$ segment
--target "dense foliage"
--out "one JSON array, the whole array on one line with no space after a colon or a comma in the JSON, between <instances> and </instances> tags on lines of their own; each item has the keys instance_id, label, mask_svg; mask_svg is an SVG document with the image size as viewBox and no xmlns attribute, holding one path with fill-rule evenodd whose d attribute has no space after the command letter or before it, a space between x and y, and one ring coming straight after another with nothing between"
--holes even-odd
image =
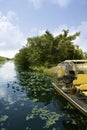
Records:
<instances>
[{"instance_id":1,"label":"dense foliage","mask_svg":"<svg viewBox=\"0 0 87 130\"><path fill-rule=\"evenodd\" d=\"M76 34L70 35L69 34L69 30L63 30L63 32L55 37L47 30L44 35L28 38L27 41L27 45L21 49L20 49L18 54L16 54L15 59L16 62L21 66L25 68L28 68L30 66L43 66L50 67L57 64L62 61L68 59L82 59L83 57L83 53L81 49L75 49L73 42L76 38L76 37L80 35L80 33L78 32L74 33Z\"/></svg>"}]
</instances>

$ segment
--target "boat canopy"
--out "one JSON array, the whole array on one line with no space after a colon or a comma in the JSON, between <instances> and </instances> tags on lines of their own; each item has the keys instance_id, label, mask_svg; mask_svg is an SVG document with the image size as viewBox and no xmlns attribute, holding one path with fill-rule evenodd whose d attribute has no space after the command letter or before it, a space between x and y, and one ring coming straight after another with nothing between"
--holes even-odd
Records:
<instances>
[{"instance_id":1,"label":"boat canopy","mask_svg":"<svg viewBox=\"0 0 87 130\"><path fill-rule=\"evenodd\" d=\"M55 73L57 77L57 78L61 78L65 75L70 75L70 73L81 74L87 74L87 60L66 60L58 64L56 68Z\"/></svg>"},{"instance_id":2,"label":"boat canopy","mask_svg":"<svg viewBox=\"0 0 87 130\"><path fill-rule=\"evenodd\" d=\"M79 75L77 74L87 74L87 60L66 60L62 62L57 65L55 72L55 79L58 79L56 80L60 79L64 81L66 83L70 83L71 82L72 83L74 79Z\"/></svg>"}]
</instances>

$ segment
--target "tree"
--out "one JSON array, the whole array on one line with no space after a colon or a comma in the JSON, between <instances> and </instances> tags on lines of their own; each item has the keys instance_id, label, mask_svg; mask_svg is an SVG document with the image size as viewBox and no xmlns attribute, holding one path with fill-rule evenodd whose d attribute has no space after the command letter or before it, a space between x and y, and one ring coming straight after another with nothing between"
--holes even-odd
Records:
<instances>
[{"instance_id":1,"label":"tree","mask_svg":"<svg viewBox=\"0 0 87 130\"><path fill-rule=\"evenodd\" d=\"M62 31L64 32L59 35L55 37L55 41L54 46L55 49L54 50L56 53L55 57L53 57L57 59L53 60L56 62L57 61L58 62L59 61L60 62L67 59L73 59L74 50L74 46L72 41L76 39L76 37L80 35L79 31L78 33L76 32L75 34L71 35L69 35L69 30L64 30ZM56 57L57 54L57 58Z\"/></svg>"},{"instance_id":2,"label":"tree","mask_svg":"<svg viewBox=\"0 0 87 130\"><path fill-rule=\"evenodd\" d=\"M29 57L31 57L31 61L33 59L33 61L30 62L33 64L41 65L45 64L43 65L49 65L49 61L51 64L52 60L52 47L54 38L52 34L47 30L44 35L30 38L27 39L28 43L27 41L27 45L29 48L29 53L33 54Z\"/></svg>"},{"instance_id":3,"label":"tree","mask_svg":"<svg viewBox=\"0 0 87 130\"><path fill-rule=\"evenodd\" d=\"M58 64L58 63L68 59L74 59L74 58L78 59L82 58L83 55L82 50L75 50L73 43L73 42L76 38L76 37L80 35L80 34L81 33L77 32L72 35L69 35L69 30L63 30L63 32L55 37L47 30L43 35L34 37L29 37L27 40L27 45L21 49L20 49L19 53L15 56L16 61L23 66L29 67L29 65L41 66L42 65L48 67Z\"/></svg>"},{"instance_id":4,"label":"tree","mask_svg":"<svg viewBox=\"0 0 87 130\"><path fill-rule=\"evenodd\" d=\"M80 49L74 49L73 59L84 59L84 54L82 50Z\"/></svg>"},{"instance_id":5,"label":"tree","mask_svg":"<svg viewBox=\"0 0 87 130\"><path fill-rule=\"evenodd\" d=\"M87 52L83 52L85 53L83 55L85 60L87 60Z\"/></svg>"},{"instance_id":6,"label":"tree","mask_svg":"<svg viewBox=\"0 0 87 130\"><path fill-rule=\"evenodd\" d=\"M28 69L30 64L29 60L28 59L29 57L28 52L28 48L26 47L24 47L18 51L20 52L16 54L14 60L15 58L15 61L19 66L20 67L23 69Z\"/></svg>"}]
</instances>

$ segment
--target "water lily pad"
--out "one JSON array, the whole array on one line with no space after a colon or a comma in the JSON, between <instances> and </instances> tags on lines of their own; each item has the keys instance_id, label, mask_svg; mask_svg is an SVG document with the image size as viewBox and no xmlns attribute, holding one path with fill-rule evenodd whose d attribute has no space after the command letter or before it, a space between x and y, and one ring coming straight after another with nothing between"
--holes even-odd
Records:
<instances>
[{"instance_id":1,"label":"water lily pad","mask_svg":"<svg viewBox=\"0 0 87 130\"><path fill-rule=\"evenodd\" d=\"M42 128L48 128L54 124L57 123L55 122L59 120L58 119L63 115L58 114L55 112L50 111L46 106L40 108L38 105L34 106L32 109L32 113L27 115L26 117L26 121L31 120L29 119L33 119L37 116L39 116L41 119L45 121L45 126ZM55 129L54 128L54 130L55 130Z\"/></svg>"},{"instance_id":2,"label":"water lily pad","mask_svg":"<svg viewBox=\"0 0 87 130\"><path fill-rule=\"evenodd\" d=\"M24 97L20 99L24 101L26 101L30 99L28 97Z\"/></svg>"},{"instance_id":3,"label":"water lily pad","mask_svg":"<svg viewBox=\"0 0 87 130\"><path fill-rule=\"evenodd\" d=\"M26 130L31 130L31 128L27 127L26 126Z\"/></svg>"},{"instance_id":4,"label":"water lily pad","mask_svg":"<svg viewBox=\"0 0 87 130\"><path fill-rule=\"evenodd\" d=\"M7 110L9 110L11 108L8 106L4 108Z\"/></svg>"},{"instance_id":5,"label":"water lily pad","mask_svg":"<svg viewBox=\"0 0 87 130\"><path fill-rule=\"evenodd\" d=\"M8 116L6 115L1 115L0 120L0 122L3 122L7 120L8 118Z\"/></svg>"},{"instance_id":6,"label":"water lily pad","mask_svg":"<svg viewBox=\"0 0 87 130\"><path fill-rule=\"evenodd\" d=\"M35 98L31 101L36 102L40 101L36 98Z\"/></svg>"},{"instance_id":7,"label":"water lily pad","mask_svg":"<svg viewBox=\"0 0 87 130\"><path fill-rule=\"evenodd\" d=\"M5 128L1 128L1 130L7 130Z\"/></svg>"},{"instance_id":8,"label":"water lily pad","mask_svg":"<svg viewBox=\"0 0 87 130\"><path fill-rule=\"evenodd\" d=\"M22 103L19 105L23 107L24 105L24 103Z\"/></svg>"}]
</instances>

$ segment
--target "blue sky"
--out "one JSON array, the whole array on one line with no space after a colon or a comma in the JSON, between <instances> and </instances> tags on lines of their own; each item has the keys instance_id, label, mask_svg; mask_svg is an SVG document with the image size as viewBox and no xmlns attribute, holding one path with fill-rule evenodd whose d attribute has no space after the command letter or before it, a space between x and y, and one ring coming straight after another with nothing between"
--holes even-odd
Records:
<instances>
[{"instance_id":1,"label":"blue sky","mask_svg":"<svg viewBox=\"0 0 87 130\"><path fill-rule=\"evenodd\" d=\"M0 0L0 55L9 57L13 57L18 51L22 46L26 44L26 39L29 37L40 35L44 33L47 29L55 36L62 32L63 29L69 29L70 34L72 34L76 32L81 32L80 36L75 40L75 44L79 45L80 47L83 51L87 51L87 6L87 0Z\"/></svg>"}]
</instances>

